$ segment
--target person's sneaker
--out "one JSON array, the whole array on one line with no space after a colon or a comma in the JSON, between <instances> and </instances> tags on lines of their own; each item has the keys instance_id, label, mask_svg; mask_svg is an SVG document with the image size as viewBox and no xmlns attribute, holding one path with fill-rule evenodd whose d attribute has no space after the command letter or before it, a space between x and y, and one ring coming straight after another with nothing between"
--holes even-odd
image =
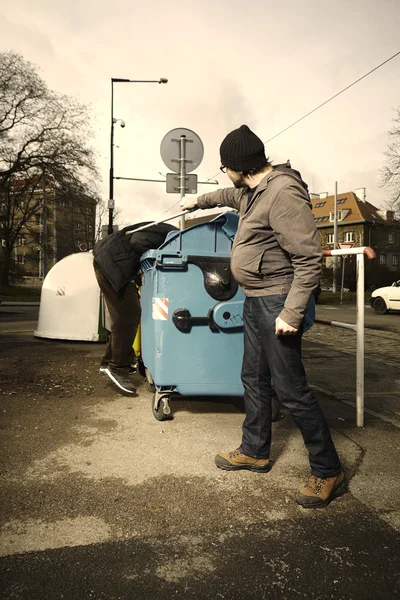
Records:
<instances>
[{"instance_id":1,"label":"person's sneaker","mask_svg":"<svg viewBox=\"0 0 400 600\"><path fill-rule=\"evenodd\" d=\"M341 472L336 476L325 479L313 476L310 477L306 485L297 492L296 499L297 503L306 508L314 508L323 507L329 504L332 500L345 493L348 485L343 472Z\"/></svg>"},{"instance_id":2,"label":"person's sneaker","mask_svg":"<svg viewBox=\"0 0 400 600\"><path fill-rule=\"evenodd\" d=\"M215 458L215 463L217 467L226 470L236 470L245 469L257 472L261 472L263 473L268 472L271 468L270 462L268 458L254 458L246 455L241 452L239 448L230 452L220 452Z\"/></svg>"},{"instance_id":3,"label":"person's sneaker","mask_svg":"<svg viewBox=\"0 0 400 600\"><path fill-rule=\"evenodd\" d=\"M115 384L122 390L128 393L135 394L136 390L135 386L131 382L127 373L121 372L112 371L109 367L101 367L100 371L108 376L114 384Z\"/></svg>"},{"instance_id":4,"label":"person's sneaker","mask_svg":"<svg viewBox=\"0 0 400 600\"><path fill-rule=\"evenodd\" d=\"M105 369L109 368L109 363L104 363L106 362L102 363L101 364L99 370L102 374L105 370ZM131 366L129 369L129 374L135 374L137 371L137 367L132 365Z\"/></svg>"}]
</instances>

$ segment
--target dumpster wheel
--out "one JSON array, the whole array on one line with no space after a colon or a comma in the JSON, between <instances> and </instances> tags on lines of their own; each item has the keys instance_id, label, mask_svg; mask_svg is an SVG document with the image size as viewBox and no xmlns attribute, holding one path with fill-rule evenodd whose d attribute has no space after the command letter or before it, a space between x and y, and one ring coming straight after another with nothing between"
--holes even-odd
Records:
<instances>
[{"instance_id":1,"label":"dumpster wheel","mask_svg":"<svg viewBox=\"0 0 400 600\"><path fill-rule=\"evenodd\" d=\"M152 399L152 409L153 415L157 421L162 421L169 420L173 418L171 414L171 410L169 405L170 395L168 394L163 394L156 391Z\"/></svg>"}]
</instances>

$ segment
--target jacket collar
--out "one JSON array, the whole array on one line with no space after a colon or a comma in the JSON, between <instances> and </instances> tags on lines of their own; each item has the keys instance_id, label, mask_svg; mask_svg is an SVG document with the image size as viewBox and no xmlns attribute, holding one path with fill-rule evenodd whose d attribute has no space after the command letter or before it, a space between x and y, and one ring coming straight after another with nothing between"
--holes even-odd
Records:
<instances>
[{"instance_id":1,"label":"jacket collar","mask_svg":"<svg viewBox=\"0 0 400 600\"><path fill-rule=\"evenodd\" d=\"M264 191L267 187L269 182L270 181L281 175L286 175L294 179L307 190L307 186L297 174L297 172L290 168L284 169L275 168L267 174L260 182L254 190L254 194ZM278 165L279 168L282 165Z\"/></svg>"}]
</instances>

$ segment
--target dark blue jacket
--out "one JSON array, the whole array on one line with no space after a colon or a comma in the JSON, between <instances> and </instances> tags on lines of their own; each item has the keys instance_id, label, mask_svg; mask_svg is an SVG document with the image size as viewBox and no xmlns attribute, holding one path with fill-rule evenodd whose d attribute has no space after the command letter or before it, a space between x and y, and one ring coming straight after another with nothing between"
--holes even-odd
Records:
<instances>
[{"instance_id":1,"label":"dark blue jacket","mask_svg":"<svg viewBox=\"0 0 400 600\"><path fill-rule=\"evenodd\" d=\"M126 235L126 232L149 223L139 223L127 227L110 235L98 241L93 250L94 260L97 265L110 282L114 290L118 291L135 278L140 268L140 257L146 252L151 249L158 249L164 242L169 231L177 231L177 228L169 224L164 223L156 224L144 230L132 233L132 235Z\"/></svg>"}]
</instances>

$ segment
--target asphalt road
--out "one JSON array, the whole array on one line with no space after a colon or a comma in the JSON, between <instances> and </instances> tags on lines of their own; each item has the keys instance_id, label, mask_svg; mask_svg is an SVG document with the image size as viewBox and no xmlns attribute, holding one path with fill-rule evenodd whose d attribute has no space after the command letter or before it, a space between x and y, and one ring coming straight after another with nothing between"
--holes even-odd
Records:
<instances>
[{"instance_id":1,"label":"asphalt road","mask_svg":"<svg viewBox=\"0 0 400 600\"><path fill-rule=\"evenodd\" d=\"M33 332L36 328L39 311L39 306L32 306L28 305L24 306L8 306L0 305L0 334L16 332Z\"/></svg>"},{"instance_id":2,"label":"asphalt road","mask_svg":"<svg viewBox=\"0 0 400 600\"><path fill-rule=\"evenodd\" d=\"M318 305L316 307L316 314L317 318L355 324L356 322L356 305ZM384 315L377 315L373 309L369 305L365 305L364 320L365 318L365 326L368 327L386 329L392 331L400 332L400 311L396 312L389 312Z\"/></svg>"},{"instance_id":3,"label":"asphalt road","mask_svg":"<svg viewBox=\"0 0 400 600\"><path fill-rule=\"evenodd\" d=\"M316 324L304 337L304 358L307 372L328 420L350 484L349 492L325 509L309 512L295 505L294 492L308 475L308 463L300 435L287 414L273 426L273 469L265 476L248 472L226 473L216 469L213 460L216 450L236 448L244 413L229 399L178 397L171 402L174 420L160 423L151 415L151 393L138 373L132 377L139 390L137 396L122 396L98 371L100 345L34 338L38 307L0 307L0 446L0 600L221 600L329 600L385 600L400 596L399 562L400 542L399 464L400 390L397 361L400 334L381 330L366 330L366 425L359 429L355 426L354 389L355 381L354 332ZM352 307L319 307L316 314L322 318L340 320L356 316ZM320 392L323 387L334 393L335 398ZM388 322L398 322L398 315L388 315ZM27 333L4 333L5 328Z\"/></svg>"},{"instance_id":4,"label":"asphalt road","mask_svg":"<svg viewBox=\"0 0 400 600\"><path fill-rule=\"evenodd\" d=\"M325 509L309 512L296 505L293 494L308 475L307 457L299 434L288 414L273 425L273 468L266 476L242 471L234 473L219 471L212 460L217 450L236 448L244 413L230 399L178 397L171 402L175 420L159 423L151 414L151 395L139 374L132 377L139 390L137 396L123 396L97 371L101 349L98 344L45 340L19 333L0 337L0 551L0 600L294 600L385 600L399 597L400 505L398 500L400 453L398 440L400 421L395 422L398 403L385 381L395 381L398 369L377 361L368 375L370 392L374 389L374 400L382 404L382 393L389 389L385 406L366 413L366 428L356 429L354 406L318 393L351 486L348 493ZM319 326L315 326L314 341L306 333L305 361L310 380L318 386L351 383L355 370L347 356L319 340ZM398 335L376 330L377 337ZM376 416L384 407L389 420ZM326 328L333 340L336 328Z\"/></svg>"}]
</instances>

